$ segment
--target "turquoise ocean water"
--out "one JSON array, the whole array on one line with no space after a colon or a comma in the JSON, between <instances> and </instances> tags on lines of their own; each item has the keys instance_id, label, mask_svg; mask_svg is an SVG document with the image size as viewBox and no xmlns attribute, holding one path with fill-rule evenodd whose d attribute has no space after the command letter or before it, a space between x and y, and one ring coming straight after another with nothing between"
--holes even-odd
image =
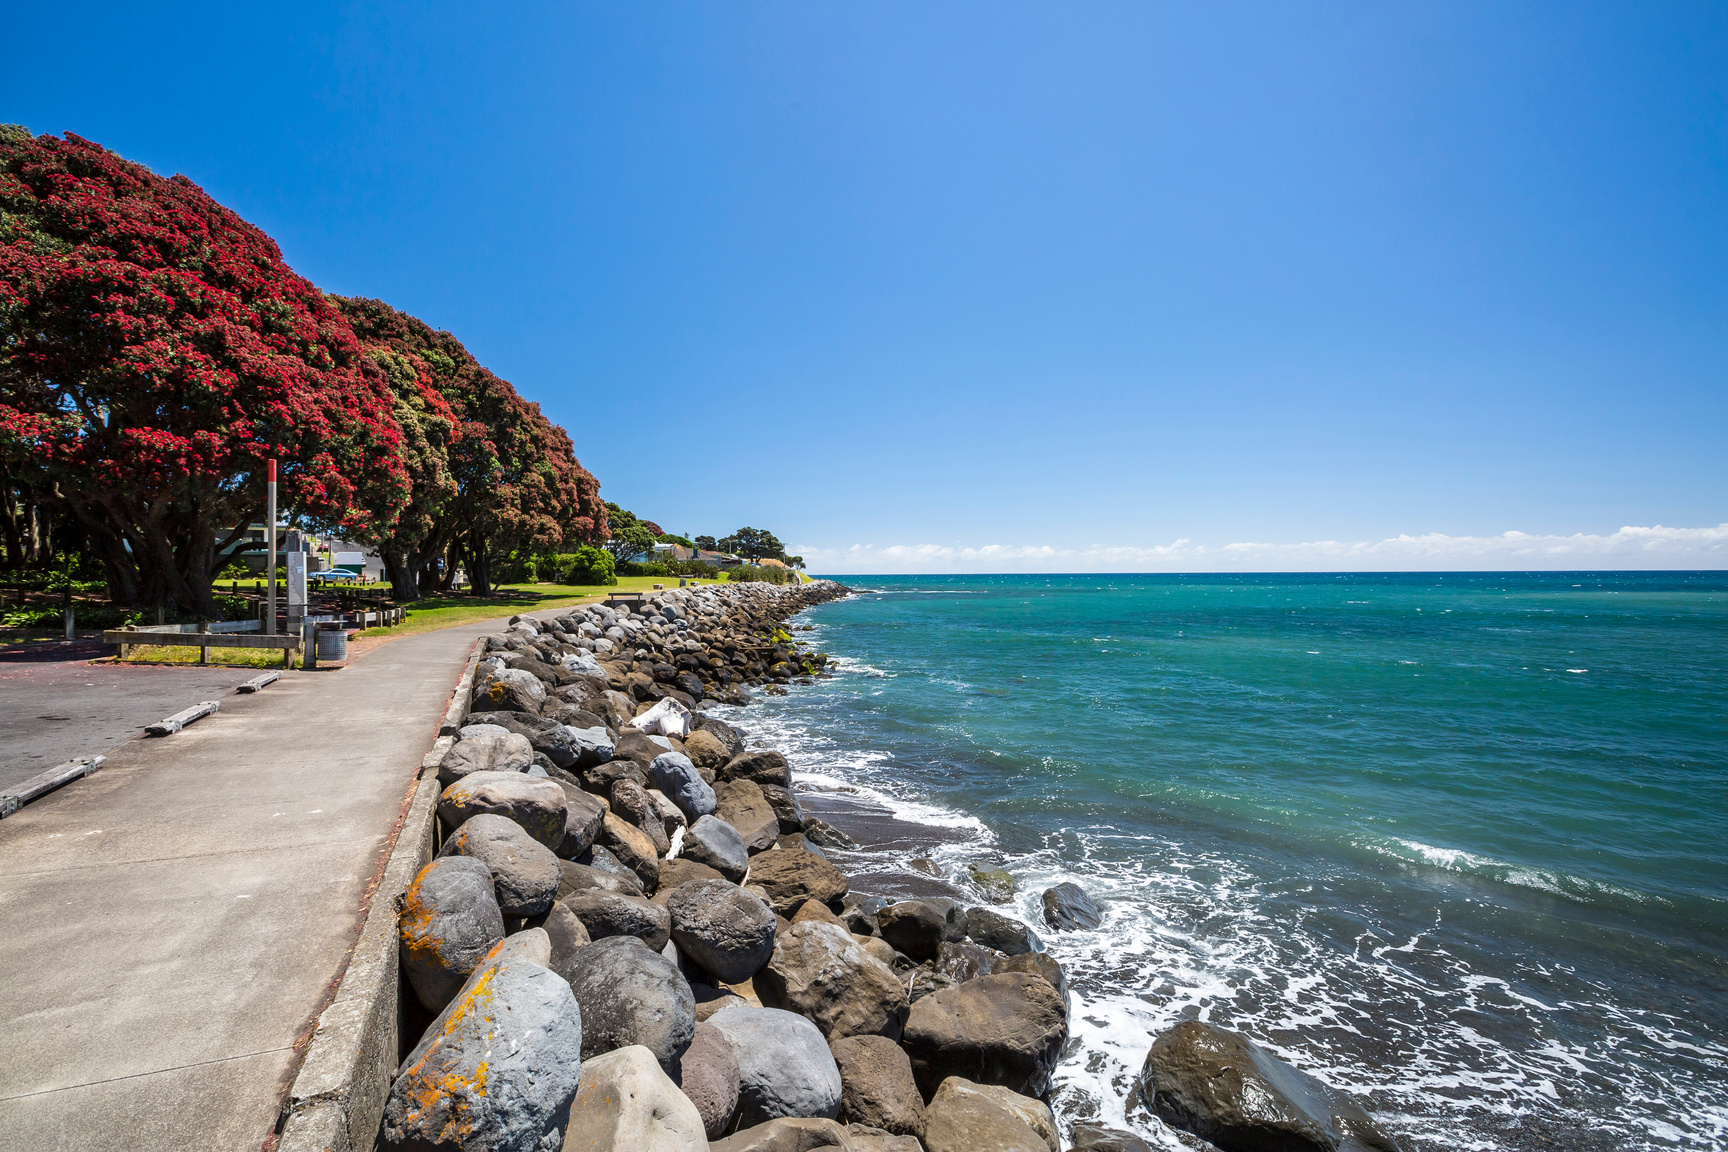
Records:
<instances>
[{"instance_id":1,"label":"turquoise ocean water","mask_svg":"<svg viewBox=\"0 0 1728 1152\"><path fill-rule=\"evenodd\" d=\"M843 660L841 675L751 707L741 718L754 734L787 749L810 785L860 793L960 838L939 849L945 866L1000 859L1022 877L1021 914L1037 925L1036 892L1059 878L1077 880L1102 900L1108 920L1098 933L1043 934L1075 982L1074 1036L1058 1078L1058 1112L1122 1122L1121 1098L1155 1031L1195 1014L1249 1032L1301 1065L1362 1094L1412 1148L1728 1148L1728 573L1486 574L1482 575L839 577L866 594L807 612L817 642ZM1181 1146L1154 1122L1132 1119L1159 1147Z\"/></svg>"}]
</instances>

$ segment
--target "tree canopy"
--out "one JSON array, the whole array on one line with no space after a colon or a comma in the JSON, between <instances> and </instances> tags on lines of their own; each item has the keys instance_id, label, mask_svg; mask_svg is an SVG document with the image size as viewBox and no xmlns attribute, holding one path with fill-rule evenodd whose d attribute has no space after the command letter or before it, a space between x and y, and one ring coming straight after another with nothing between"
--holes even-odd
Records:
<instances>
[{"instance_id":1,"label":"tree canopy","mask_svg":"<svg viewBox=\"0 0 1728 1152\"><path fill-rule=\"evenodd\" d=\"M784 547L777 537L766 530L744 527L719 541L719 550L750 559L779 558L784 554Z\"/></svg>"}]
</instances>

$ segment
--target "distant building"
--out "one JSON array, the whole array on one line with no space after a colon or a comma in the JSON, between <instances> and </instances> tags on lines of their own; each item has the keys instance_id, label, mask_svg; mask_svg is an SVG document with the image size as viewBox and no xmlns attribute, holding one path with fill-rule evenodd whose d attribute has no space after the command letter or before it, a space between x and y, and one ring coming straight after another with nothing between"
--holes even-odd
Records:
<instances>
[{"instance_id":1,"label":"distant building","mask_svg":"<svg viewBox=\"0 0 1728 1152\"><path fill-rule=\"evenodd\" d=\"M700 561L720 568L729 568L736 567L745 562L737 556L721 552L708 550L699 550L696 556Z\"/></svg>"}]
</instances>

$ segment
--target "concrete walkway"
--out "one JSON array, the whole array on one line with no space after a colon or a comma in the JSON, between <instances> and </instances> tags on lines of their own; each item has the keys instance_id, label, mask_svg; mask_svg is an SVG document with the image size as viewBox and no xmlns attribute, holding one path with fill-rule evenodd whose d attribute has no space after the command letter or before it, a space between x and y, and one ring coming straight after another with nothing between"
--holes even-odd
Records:
<instances>
[{"instance_id":1,"label":"concrete walkway","mask_svg":"<svg viewBox=\"0 0 1728 1152\"><path fill-rule=\"evenodd\" d=\"M340 671L293 673L255 696L223 695L222 712L173 737L122 744L102 769L0 821L0 1148L7 1152L259 1149L270 1137L302 1043L340 973L362 920L367 893L474 638L499 626L494 622L407 637L385 645Z\"/></svg>"}]
</instances>

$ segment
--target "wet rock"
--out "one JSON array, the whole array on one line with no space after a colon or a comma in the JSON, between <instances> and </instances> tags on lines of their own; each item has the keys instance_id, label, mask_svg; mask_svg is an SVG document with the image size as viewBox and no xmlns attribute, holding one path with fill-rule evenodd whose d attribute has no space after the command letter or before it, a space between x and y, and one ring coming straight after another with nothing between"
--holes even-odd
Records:
<instances>
[{"instance_id":1,"label":"wet rock","mask_svg":"<svg viewBox=\"0 0 1728 1152\"><path fill-rule=\"evenodd\" d=\"M1153 1148L1139 1136L1124 1130L1084 1123L1073 1125L1070 1132L1071 1152L1154 1152Z\"/></svg>"},{"instance_id":2,"label":"wet rock","mask_svg":"<svg viewBox=\"0 0 1728 1152\"><path fill-rule=\"evenodd\" d=\"M766 890L774 909L783 915L791 915L805 899L815 899L824 903L830 903L845 896L849 887L846 877L828 861L809 852L780 850L759 854L750 861L750 881Z\"/></svg>"},{"instance_id":3,"label":"wet rock","mask_svg":"<svg viewBox=\"0 0 1728 1152\"><path fill-rule=\"evenodd\" d=\"M1043 951L1043 945L1034 932L1021 922L984 908L974 908L967 915L967 933L976 943L1011 956L1033 951Z\"/></svg>"},{"instance_id":4,"label":"wet rock","mask_svg":"<svg viewBox=\"0 0 1728 1152\"><path fill-rule=\"evenodd\" d=\"M955 985L996 971L998 963L1006 961L1008 957L1003 953L976 944L969 941L951 942L944 941L940 946L935 961L935 972L950 979Z\"/></svg>"},{"instance_id":5,"label":"wet rock","mask_svg":"<svg viewBox=\"0 0 1728 1152\"><path fill-rule=\"evenodd\" d=\"M883 1035L848 1036L832 1042L830 1048L840 1071L842 1083L842 1094L839 1118L844 1123L865 1125L890 1133L923 1138L925 1131L925 1105L914 1079L909 1059L898 1044Z\"/></svg>"},{"instance_id":6,"label":"wet rock","mask_svg":"<svg viewBox=\"0 0 1728 1152\"><path fill-rule=\"evenodd\" d=\"M772 807L766 799L759 785L747 778L720 782L714 790L717 802L715 814L737 830L748 853L754 854L773 847L779 835L779 822Z\"/></svg>"},{"instance_id":7,"label":"wet rock","mask_svg":"<svg viewBox=\"0 0 1728 1152\"><path fill-rule=\"evenodd\" d=\"M1367 1113L1348 1095L1289 1065L1238 1033L1197 1021L1184 1021L1156 1037L1136 1084L1134 1097L1167 1124L1201 1137L1227 1152L1252 1152L1272 1148L1294 1152L1395 1152L1396 1144L1379 1130Z\"/></svg>"},{"instance_id":8,"label":"wet rock","mask_svg":"<svg viewBox=\"0 0 1728 1152\"><path fill-rule=\"evenodd\" d=\"M808 841L802 833L788 833L780 836L776 842L779 847L783 849L806 851L826 859L826 853L821 849Z\"/></svg>"},{"instance_id":9,"label":"wet rock","mask_svg":"<svg viewBox=\"0 0 1728 1152\"><path fill-rule=\"evenodd\" d=\"M989 869L974 864L968 866L968 875L973 883L984 897L992 903L1003 904L1011 902L1017 891L1017 884L1013 876L1005 870Z\"/></svg>"},{"instance_id":10,"label":"wet rock","mask_svg":"<svg viewBox=\"0 0 1728 1152\"><path fill-rule=\"evenodd\" d=\"M721 780L749 779L757 783L791 788L790 769L783 755L776 750L756 750L745 752L734 757L719 769L717 774Z\"/></svg>"},{"instance_id":11,"label":"wet rock","mask_svg":"<svg viewBox=\"0 0 1728 1152\"><path fill-rule=\"evenodd\" d=\"M446 840L439 853L441 857L463 856L475 859L485 865L492 878L498 906L503 916L515 918L537 916L548 911L558 891L560 880L559 861L549 848L532 838L518 823L503 816L483 813L469 818Z\"/></svg>"},{"instance_id":12,"label":"wet rock","mask_svg":"<svg viewBox=\"0 0 1728 1152\"><path fill-rule=\"evenodd\" d=\"M531 777L519 772L487 772L471 773L446 787L439 798L438 813L447 828L456 829L478 814L490 814L506 818L518 824L527 834L551 851L563 842L567 811L564 788L548 779Z\"/></svg>"},{"instance_id":13,"label":"wet rock","mask_svg":"<svg viewBox=\"0 0 1728 1152\"><path fill-rule=\"evenodd\" d=\"M543 966L509 956L477 970L454 997L404 1063L387 1099L379 1143L382 1148L554 1149L577 1089L581 1066L569 1055L581 1049L583 1020L568 985Z\"/></svg>"},{"instance_id":14,"label":"wet rock","mask_svg":"<svg viewBox=\"0 0 1728 1152\"><path fill-rule=\"evenodd\" d=\"M561 901L572 893L586 888L598 888L628 896L643 896L640 883L633 874L620 866L616 872L568 861L562 861L560 865L561 879L557 897Z\"/></svg>"},{"instance_id":15,"label":"wet rock","mask_svg":"<svg viewBox=\"0 0 1728 1152\"><path fill-rule=\"evenodd\" d=\"M763 1006L794 1011L811 1020L830 1041L851 1035L882 1034L895 1038L899 1036L907 1007L906 992L891 970L859 947L844 927L818 922L795 924L775 939L771 957L752 982Z\"/></svg>"},{"instance_id":16,"label":"wet rock","mask_svg":"<svg viewBox=\"0 0 1728 1152\"><path fill-rule=\"evenodd\" d=\"M822 848L833 850L856 850L859 846L853 839L826 821L816 817L810 817L804 820L802 831L809 840Z\"/></svg>"},{"instance_id":17,"label":"wet rock","mask_svg":"<svg viewBox=\"0 0 1728 1152\"><path fill-rule=\"evenodd\" d=\"M399 929L401 964L418 999L430 1011L439 1012L449 1003L490 949L504 938L504 926L490 872L480 860L460 857L436 859L421 869L406 891Z\"/></svg>"},{"instance_id":18,"label":"wet rock","mask_svg":"<svg viewBox=\"0 0 1728 1152\"><path fill-rule=\"evenodd\" d=\"M659 862L654 842L640 829L613 813L607 813L603 819L600 839L611 853L638 878L645 892L652 892L658 885Z\"/></svg>"},{"instance_id":19,"label":"wet rock","mask_svg":"<svg viewBox=\"0 0 1728 1152\"><path fill-rule=\"evenodd\" d=\"M694 1025L694 1000L686 980L673 965L636 936L612 936L577 950L558 971L568 982L583 1013L583 1059L637 1043L649 1049L664 1070L672 1070L692 1041Z\"/></svg>"},{"instance_id":20,"label":"wet rock","mask_svg":"<svg viewBox=\"0 0 1728 1152\"><path fill-rule=\"evenodd\" d=\"M702 1118L696 1105L684 1094L645 1047L632 1044L582 1061L580 1081L561 1148L567 1152L696 1152L707 1147Z\"/></svg>"},{"instance_id":21,"label":"wet rock","mask_svg":"<svg viewBox=\"0 0 1728 1152\"><path fill-rule=\"evenodd\" d=\"M521 735L505 732L491 732L458 741L447 750L439 764L439 782L447 786L475 772L488 771L524 772L532 761L533 749L528 740Z\"/></svg>"},{"instance_id":22,"label":"wet rock","mask_svg":"<svg viewBox=\"0 0 1728 1152\"><path fill-rule=\"evenodd\" d=\"M1101 912L1087 893L1076 884L1065 882L1044 891L1041 897L1044 917L1050 927L1057 930L1093 930L1100 926L1102 919Z\"/></svg>"},{"instance_id":23,"label":"wet rock","mask_svg":"<svg viewBox=\"0 0 1728 1152\"><path fill-rule=\"evenodd\" d=\"M631 780L620 780L613 784L610 796L612 812L638 828L652 844L656 857L662 856L669 850L670 842L658 806L641 785Z\"/></svg>"},{"instance_id":24,"label":"wet rock","mask_svg":"<svg viewBox=\"0 0 1728 1152\"><path fill-rule=\"evenodd\" d=\"M713 815L706 815L694 822L686 832L679 854L680 858L687 858L715 869L727 879L736 883L742 881L750 866L750 859L741 836L731 825Z\"/></svg>"},{"instance_id":25,"label":"wet rock","mask_svg":"<svg viewBox=\"0 0 1728 1152\"><path fill-rule=\"evenodd\" d=\"M922 901L908 900L884 907L877 915L878 928L883 939L899 951L918 962L936 958L938 949L943 941L945 917L939 909Z\"/></svg>"},{"instance_id":26,"label":"wet rock","mask_svg":"<svg viewBox=\"0 0 1728 1152\"><path fill-rule=\"evenodd\" d=\"M565 797L566 813L563 837L553 851L562 859L572 859L589 850L600 832L607 807L600 799L573 785L559 782Z\"/></svg>"},{"instance_id":27,"label":"wet rock","mask_svg":"<svg viewBox=\"0 0 1728 1152\"><path fill-rule=\"evenodd\" d=\"M908 860L908 869L935 878L940 878L942 874L940 867L936 862L926 857L919 857Z\"/></svg>"},{"instance_id":28,"label":"wet rock","mask_svg":"<svg viewBox=\"0 0 1728 1152\"><path fill-rule=\"evenodd\" d=\"M745 1127L778 1118L835 1118L842 1092L839 1070L820 1032L811 1022L792 1012L739 1005L714 1013L708 1020L730 1044L741 1069L739 1123Z\"/></svg>"},{"instance_id":29,"label":"wet rock","mask_svg":"<svg viewBox=\"0 0 1728 1152\"><path fill-rule=\"evenodd\" d=\"M677 806L689 822L693 823L701 817L715 812L717 800L714 790L703 780L688 754L672 753L659 754L650 761L647 771L650 781Z\"/></svg>"},{"instance_id":30,"label":"wet rock","mask_svg":"<svg viewBox=\"0 0 1728 1152\"><path fill-rule=\"evenodd\" d=\"M632 936L642 939L649 948L657 951L664 948L670 936L670 920L666 909L644 898L624 895L597 888L589 888L570 893L562 902L581 921L592 940L618 936Z\"/></svg>"},{"instance_id":31,"label":"wet rock","mask_svg":"<svg viewBox=\"0 0 1728 1152\"><path fill-rule=\"evenodd\" d=\"M680 886L667 898L666 909L670 916L671 934L683 954L724 983L736 984L756 976L775 950L775 924L772 912L760 899L724 879L697 880Z\"/></svg>"},{"instance_id":32,"label":"wet rock","mask_svg":"<svg viewBox=\"0 0 1728 1152\"><path fill-rule=\"evenodd\" d=\"M960 1076L978 1083L1001 1085L1024 1095L1042 1096L1049 1087L1051 1073L1068 1033L1065 1008L1057 991L1042 978L1023 973L984 976L923 997L912 1004L902 1038L921 1089L931 1093L949 1076Z\"/></svg>"},{"instance_id":33,"label":"wet rock","mask_svg":"<svg viewBox=\"0 0 1728 1152\"><path fill-rule=\"evenodd\" d=\"M927 1152L978 1152L983 1148L994 1152L1048 1152L1048 1144L1021 1117L992 1099L976 1093L951 1093L945 1096L938 1091L927 1110L927 1127L924 1141Z\"/></svg>"},{"instance_id":34,"label":"wet rock","mask_svg":"<svg viewBox=\"0 0 1728 1152\"><path fill-rule=\"evenodd\" d=\"M887 905L887 901L878 896L855 894L845 897L840 915L855 934L872 935L878 933L878 923L877 918L881 909Z\"/></svg>"},{"instance_id":35,"label":"wet rock","mask_svg":"<svg viewBox=\"0 0 1728 1152\"><path fill-rule=\"evenodd\" d=\"M939 1103L963 1097L974 1097L989 1101L1012 1114L1033 1130L1051 1152L1061 1152L1058 1130L1051 1110L1043 1101L1018 1094L1000 1086L978 1084L960 1077L950 1077L942 1083L932 1100L933 1107Z\"/></svg>"},{"instance_id":36,"label":"wet rock","mask_svg":"<svg viewBox=\"0 0 1728 1152\"><path fill-rule=\"evenodd\" d=\"M1004 956L993 965L991 973L1023 972L1042 977L1055 988L1063 1000L1065 1011L1071 1012L1069 989L1064 970L1056 960L1046 952L1030 952L1012 956Z\"/></svg>"},{"instance_id":37,"label":"wet rock","mask_svg":"<svg viewBox=\"0 0 1728 1152\"><path fill-rule=\"evenodd\" d=\"M949 942L958 942L967 939L966 927L971 907L963 901L946 897L923 897L923 902L939 910L944 916L943 940Z\"/></svg>"},{"instance_id":38,"label":"wet rock","mask_svg":"<svg viewBox=\"0 0 1728 1152\"><path fill-rule=\"evenodd\" d=\"M681 1058L676 1080L686 1096L696 1107L708 1139L716 1139L725 1131L737 1106L740 1083L739 1065L731 1047L717 1030L705 1022L697 1021L692 1042Z\"/></svg>"}]
</instances>

